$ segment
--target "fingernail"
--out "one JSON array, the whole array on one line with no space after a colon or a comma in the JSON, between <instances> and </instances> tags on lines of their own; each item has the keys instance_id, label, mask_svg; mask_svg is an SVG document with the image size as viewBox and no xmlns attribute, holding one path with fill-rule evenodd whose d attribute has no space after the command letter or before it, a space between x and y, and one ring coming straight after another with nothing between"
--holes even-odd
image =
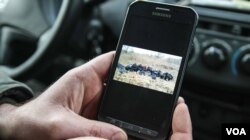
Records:
<instances>
[{"instance_id":1,"label":"fingernail","mask_svg":"<svg viewBox=\"0 0 250 140\"><path fill-rule=\"evenodd\" d=\"M127 140L127 135L125 133L121 132L118 132L114 134L111 138L111 140Z\"/></svg>"},{"instance_id":2,"label":"fingernail","mask_svg":"<svg viewBox=\"0 0 250 140\"><path fill-rule=\"evenodd\" d=\"M183 97L179 97L180 101L184 103L185 103L185 99Z\"/></svg>"}]
</instances>

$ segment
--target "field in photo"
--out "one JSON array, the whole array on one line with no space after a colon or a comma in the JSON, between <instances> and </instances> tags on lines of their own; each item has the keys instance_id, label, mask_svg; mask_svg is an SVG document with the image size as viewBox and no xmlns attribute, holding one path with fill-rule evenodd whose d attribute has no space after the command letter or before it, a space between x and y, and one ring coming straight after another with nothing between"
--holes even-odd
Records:
<instances>
[{"instance_id":1,"label":"field in photo","mask_svg":"<svg viewBox=\"0 0 250 140\"><path fill-rule=\"evenodd\" d=\"M162 53L143 49L124 45L123 46L115 73L114 78L112 79L126 83L151 89L170 94L173 94L179 69L181 62L182 57Z\"/></svg>"}]
</instances>

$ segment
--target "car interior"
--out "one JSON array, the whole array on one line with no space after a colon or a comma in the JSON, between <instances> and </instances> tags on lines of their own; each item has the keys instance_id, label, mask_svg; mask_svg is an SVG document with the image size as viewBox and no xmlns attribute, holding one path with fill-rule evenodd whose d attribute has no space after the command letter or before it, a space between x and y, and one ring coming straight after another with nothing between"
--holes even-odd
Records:
<instances>
[{"instance_id":1,"label":"car interior","mask_svg":"<svg viewBox=\"0 0 250 140\"><path fill-rule=\"evenodd\" d=\"M20 1L12 0L0 0L0 69L13 78L17 80L25 83L38 95L67 71L71 69L87 62L91 59L103 53L115 50L128 6L134 0L31 0L24 0ZM193 136L194 140L219 140L221 137L221 128L222 124L233 123L250 123L250 24L250 0L155 0L153 1L189 6L196 10L199 16L199 21L197 26L189 61L182 88L180 95L184 97L189 109L191 116L193 128Z\"/></svg>"}]
</instances>

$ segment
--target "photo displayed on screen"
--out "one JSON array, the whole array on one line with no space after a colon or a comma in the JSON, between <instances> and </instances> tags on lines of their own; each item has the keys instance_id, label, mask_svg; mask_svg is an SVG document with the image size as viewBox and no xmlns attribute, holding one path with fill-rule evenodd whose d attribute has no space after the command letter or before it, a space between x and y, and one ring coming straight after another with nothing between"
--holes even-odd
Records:
<instances>
[{"instance_id":1,"label":"photo displayed on screen","mask_svg":"<svg viewBox=\"0 0 250 140\"><path fill-rule=\"evenodd\" d=\"M169 94L173 94L178 74L181 63L182 57L153 51L125 45L123 45L114 76L114 80L146 88L162 92Z\"/></svg>"}]
</instances>

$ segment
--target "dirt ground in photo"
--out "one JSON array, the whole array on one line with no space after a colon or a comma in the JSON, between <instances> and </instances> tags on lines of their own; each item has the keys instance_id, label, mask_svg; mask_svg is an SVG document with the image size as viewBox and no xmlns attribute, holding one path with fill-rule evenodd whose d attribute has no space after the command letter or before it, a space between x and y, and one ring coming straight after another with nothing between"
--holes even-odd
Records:
<instances>
[{"instance_id":1,"label":"dirt ground in photo","mask_svg":"<svg viewBox=\"0 0 250 140\"><path fill-rule=\"evenodd\" d=\"M158 78L156 78L156 80L153 79L149 76L145 75L140 75L135 72L130 72L121 74L117 69L115 74L114 79L115 80L123 82L130 84L139 86L147 88L156 90L162 92L166 93L173 94L173 91L175 83L172 81L168 81Z\"/></svg>"}]
</instances>

